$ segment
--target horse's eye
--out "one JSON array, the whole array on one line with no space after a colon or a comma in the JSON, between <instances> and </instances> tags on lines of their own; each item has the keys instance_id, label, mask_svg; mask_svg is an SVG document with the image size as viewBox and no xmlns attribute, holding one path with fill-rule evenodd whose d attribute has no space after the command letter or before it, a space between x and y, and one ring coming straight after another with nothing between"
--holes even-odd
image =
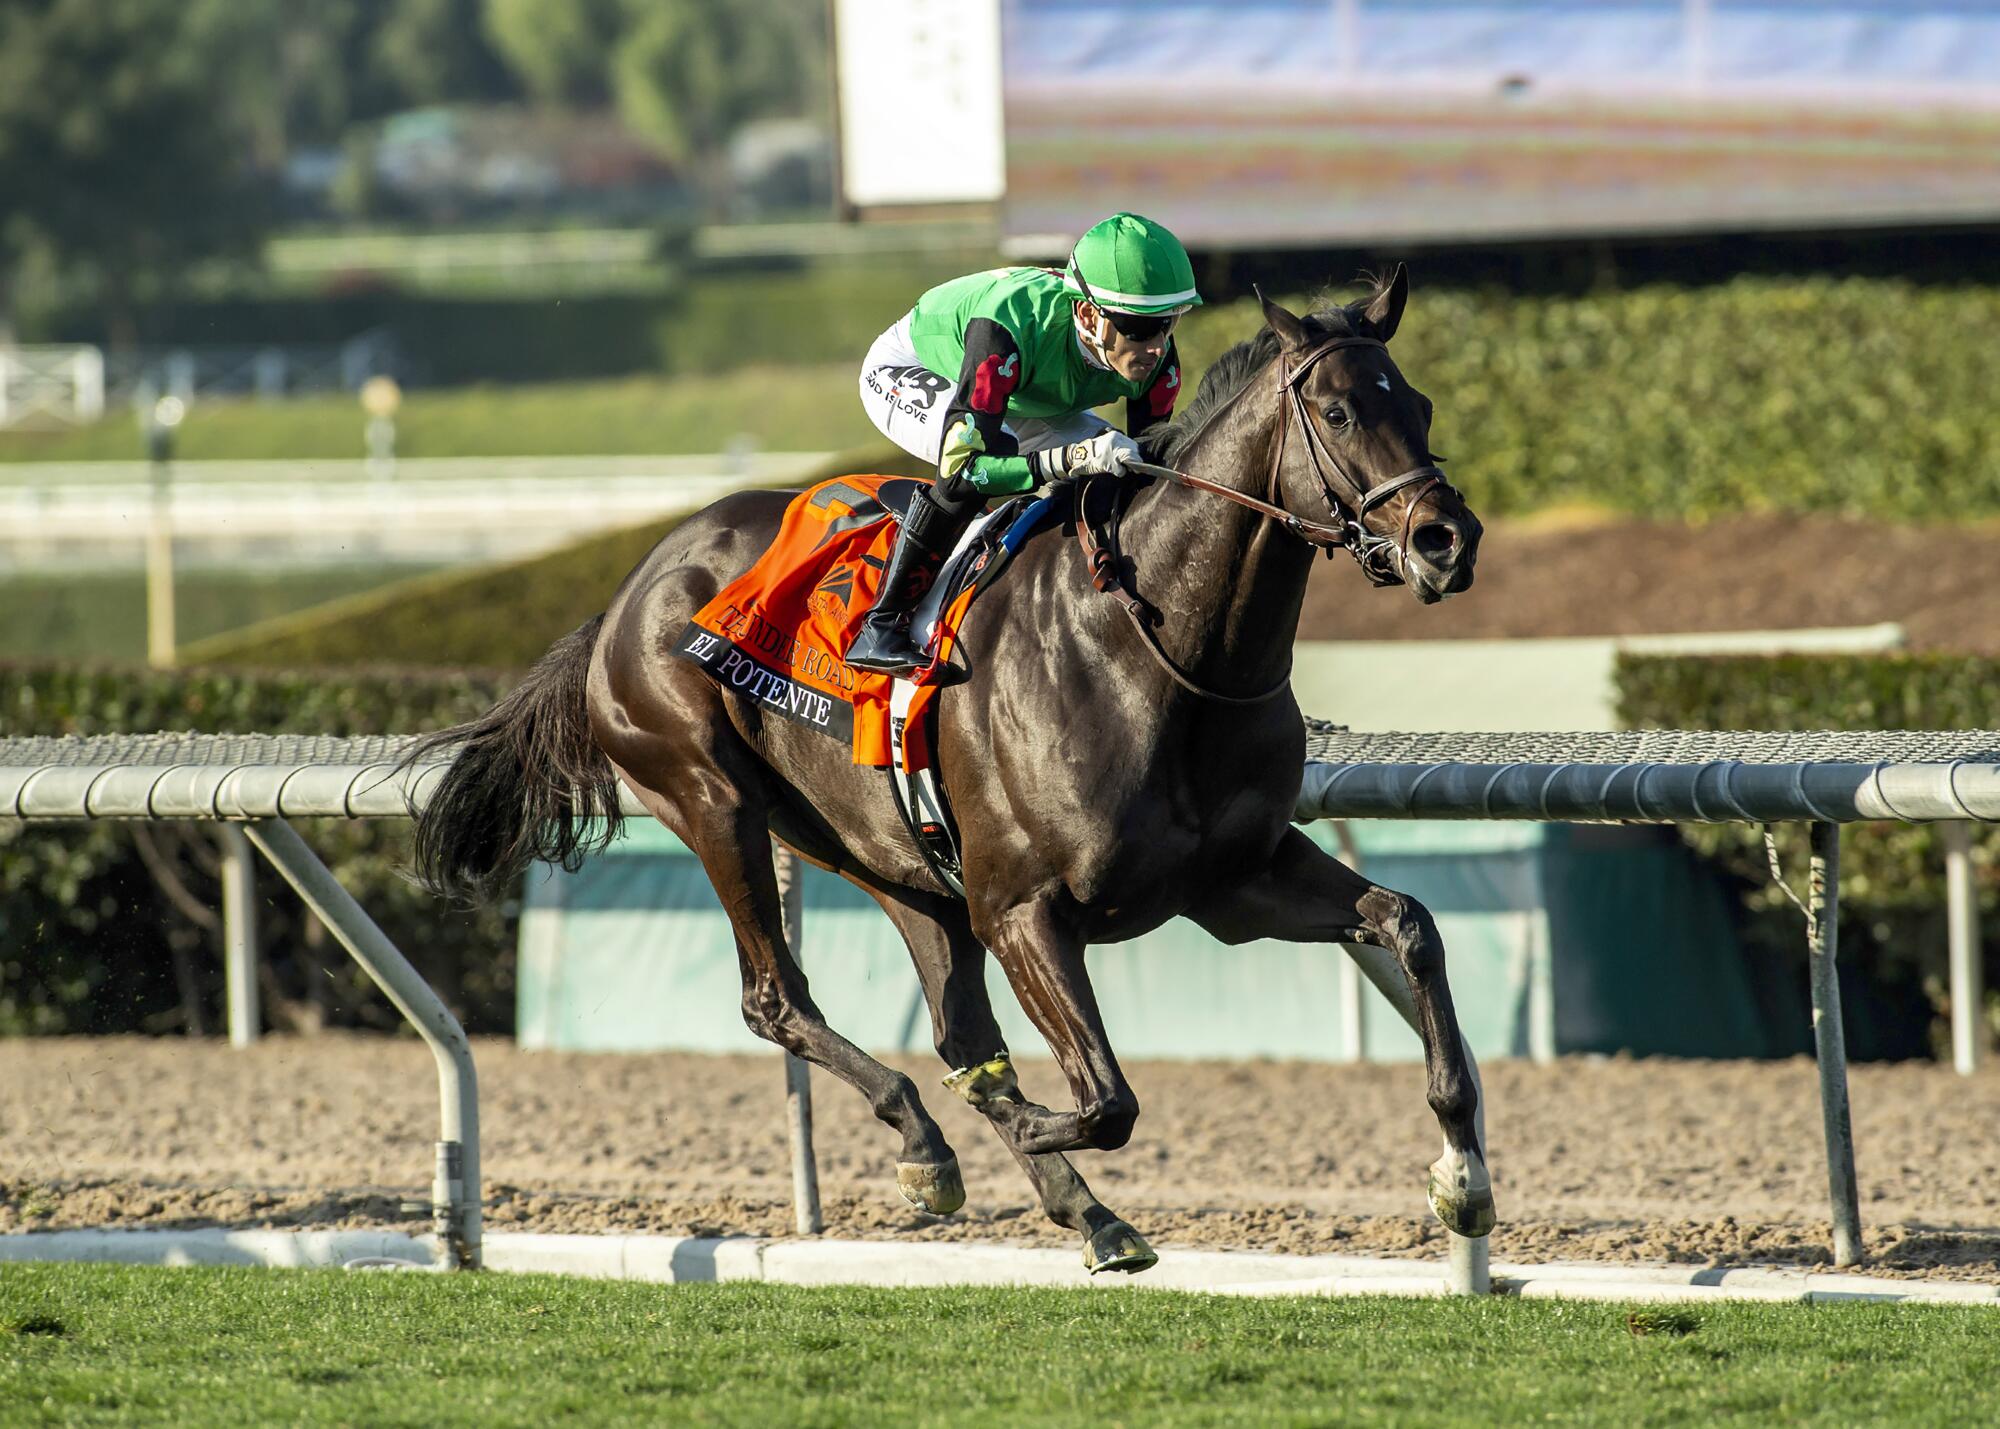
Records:
<instances>
[{"instance_id":1,"label":"horse's eye","mask_svg":"<svg viewBox=\"0 0 2000 1429\"><path fill-rule=\"evenodd\" d=\"M1325 409L1325 418L1330 427L1336 430L1343 430L1350 425L1351 417L1347 407L1341 403L1334 403Z\"/></svg>"}]
</instances>

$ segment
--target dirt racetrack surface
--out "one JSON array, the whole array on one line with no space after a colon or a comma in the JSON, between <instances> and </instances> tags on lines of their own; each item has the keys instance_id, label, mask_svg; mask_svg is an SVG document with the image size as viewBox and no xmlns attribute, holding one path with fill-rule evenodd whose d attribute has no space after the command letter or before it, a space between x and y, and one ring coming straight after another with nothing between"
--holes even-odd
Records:
<instances>
[{"instance_id":1,"label":"dirt racetrack surface","mask_svg":"<svg viewBox=\"0 0 2000 1429\"><path fill-rule=\"evenodd\" d=\"M398 1201L425 1196L438 1113L430 1055L414 1039L335 1035L271 1039L243 1052L214 1041L133 1038L0 1040L0 1231L107 1226L351 1227L396 1225ZM1492 1240L1495 1259L1826 1265L1827 1191L1812 1064L1568 1058L1551 1066L1499 1061L1483 1069L1500 1224ZM1125 1150L1074 1158L1099 1195L1169 1254L1177 1247L1440 1256L1444 1238L1421 1198L1425 1169L1440 1144L1417 1065L1148 1062L1128 1068L1145 1113ZM784 1235L791 1231L782 1067L775 1056L549 1054L479 1043L487 1223L490 1229ZM1856 1066L1851 1091L1870 1268L1897 1274L2000 1280L2000 1181L1993 1174L2000 1109L2000 1067L1968 1080L1929 1064ZM938 1066L900 1058L961 1158L970 1197L964 1213L939 1221L904 1208L893 1187L894 1137L846 1086L814 1073L820 1173L830 1235L1075 1244L1033 1207L1025 1180L977 1115L937 1085ZM1022 1064L1028 1095L1068 1105L1051 1062Z\"/></svg>"},{"instance_id":2,"label":"dirt racetrack surface","mask_svg":"<svg viewBox=\"0 0 2000 1429\"><path fill-rule=\"evenodd\" d=\"M1734 516L1702 524L1689 524L1557 515L1493 522L1482 542L1473 589L1428 608L1399 591L1370 591L1346 558L1317 564L1302 613L1301 638L1353 640L1592 636L1786 629L1902 622L1911 649L2000 654L2000 586L1990 575L2000 563L2000 525L1929 526L1882 525L1825 516Z\"/></svg>"}]
</instances>

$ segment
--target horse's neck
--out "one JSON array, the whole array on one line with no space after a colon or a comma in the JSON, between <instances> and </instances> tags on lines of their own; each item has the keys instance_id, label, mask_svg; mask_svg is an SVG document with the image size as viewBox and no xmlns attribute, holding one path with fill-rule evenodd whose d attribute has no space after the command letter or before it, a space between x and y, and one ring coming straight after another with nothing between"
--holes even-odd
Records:
<instances>
[{"instance_id":1,"label":"horse's neck","mask_svg":"<svg viewBox=\"0 0 2000 1429\"><path fill-rule=\"evenodd\" d=\"M1161 481L1135 501L1124 528L1123 542L1138 590L1163 616L1157 633L1164 648L1200 682L1222 693L1247 694L1270 687L1288 668L1314 550L1286 534L1275 522L1224 498ZM1182 470L1263 498L1281 428L1269 400L1272 385L1261 372L1210 421L1178 462Z\"/></svg>"}]
</instances>

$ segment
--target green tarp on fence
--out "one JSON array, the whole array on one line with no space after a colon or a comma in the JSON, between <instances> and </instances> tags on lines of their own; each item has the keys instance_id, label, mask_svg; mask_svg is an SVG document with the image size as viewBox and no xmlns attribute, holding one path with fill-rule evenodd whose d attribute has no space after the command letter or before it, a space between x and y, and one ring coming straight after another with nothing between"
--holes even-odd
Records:
<instances>
[{"instance_id":1,"label":"green tarp on fence","mask_svg":"<svg viewBox=\"0 0 2000 1429\"><path fill-rule=\"evenodd\" d=\"M1760 1020L1721 893L1666 830L1484 823L1350 824L1369 877L1418 897L1432 909L1448 948L1450 977L1461 1022L1478 1056L1541 1056L1580 1051L1752 1056L1777 1050ZM520 936L519 1038L523 1046L575 1050L747 1050L767 1048L744 1028L733 937L697 860L664 830L634 820L624 838L573 876L549 869L531 876ZM1342 1059L1358 1051L1342 1044L1343 955L1337 947L1262 942L1229 949L1178 918L1138 940L1090 949L1090 971L1113 1043L1123 1057ZM905 948L872 900L840 879L806 869L803 964L828 1022L861 1046L878 1051L929 1049L930 1025ZM1361 1055L1382 1060L1419 1057L1417 1038L1366 984ZM992 965L994 1003L1010 1047L1032 1055L1045 1048ZM1332 849L1329 825L1307 831Z\"/></svg>"}]
</instances>

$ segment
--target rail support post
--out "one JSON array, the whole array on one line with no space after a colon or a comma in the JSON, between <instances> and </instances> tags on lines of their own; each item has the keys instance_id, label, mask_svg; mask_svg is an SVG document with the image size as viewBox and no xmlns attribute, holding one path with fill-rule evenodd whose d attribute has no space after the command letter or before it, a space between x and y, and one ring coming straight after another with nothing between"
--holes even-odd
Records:
<instances>
[{"instance_id":1,"label":"rail support post","mask_svg":"<svg viewBox=\"0 0 2000 1429\"><path fill-rule=\"evenodd\" d=\"M1350 1063L1361 1063L1368 1060L1365 992L1359 963L1350 955L1340 961L1338 982L1341 1001L1341 1059ZM1357 842L1346 820L1331 820L1330 825L1341 850L1342 861L1354 872L1361 873L1361 857Z\"/></svg>"},{"instance_id":2,"label":"rail support post","mask_svg":"<svg viewBox=\"0 0 2000 1429\"><path fill-rule=\"evenodd\" d=\"M222 890L226 999L230 1044L237 1048L255 1045L260 1033L261 1015L258 978L258 936L254 878L255 858L244 832L234 824L224 823L217 826L222 849Z\"/></svg>"},{"instance_id":3,"label":"rail support post","mask_svg":"<svg viewBox=\"0 0 2000 1429\"><path fill-rule=\"evenodd\" d=\"M1828 1167L1835 1265L1857 1265L1863 1257L1844 1037L1838 978L1839 843L1840 825L1816 821L1810 826L1811 852L1808 912L1813 1020Z\"/></svg>"},{"instance_id":4,"label":"rail support post","mask_svg":"<svg viewBox=\"0 0 2000 1429\"><path fill-rule=\"evenodd\" d=\"M1947 822L1940 826L1946 853L1948 941L1953 1064L1960 1076L1974 1074L1982 1053L1984 1010L1983 968L1978 909L1973 883L1971 826L1963 822Z\"/></svg>"},{"instance_id":5,"label":"rail support post","mask_svg":"<svg viewBox=\"0 0 2000 1429\"><path fill-rule=\"evenodd\" d=\"M438 1069L442 1123L432 1190L433 1218L445 1269L477 1269L481 1263L481 1195L477 1080L469 1043L459 1023L421 976L284 819L247 821L243 832L327 926L429 1045Z\"/></svg>"},{"instance_id":6,"label":"rail support post","mask_svg":"<svg viewBox=\"0 0 2000 1429\"><path fill-rule=\"evenodd\" d=\"M787 1051L784 1055L787 1092L788 1129L792 1168L796 1230L800 1235L818 1235L824 1227L817 1177L813 1132L810 1068L806 1062ZM795 961L802 961L803 925L802 871L797 858L790 850L774 844L774 868L780 896L783 937Z\"/></svg>"}]
</instances>

